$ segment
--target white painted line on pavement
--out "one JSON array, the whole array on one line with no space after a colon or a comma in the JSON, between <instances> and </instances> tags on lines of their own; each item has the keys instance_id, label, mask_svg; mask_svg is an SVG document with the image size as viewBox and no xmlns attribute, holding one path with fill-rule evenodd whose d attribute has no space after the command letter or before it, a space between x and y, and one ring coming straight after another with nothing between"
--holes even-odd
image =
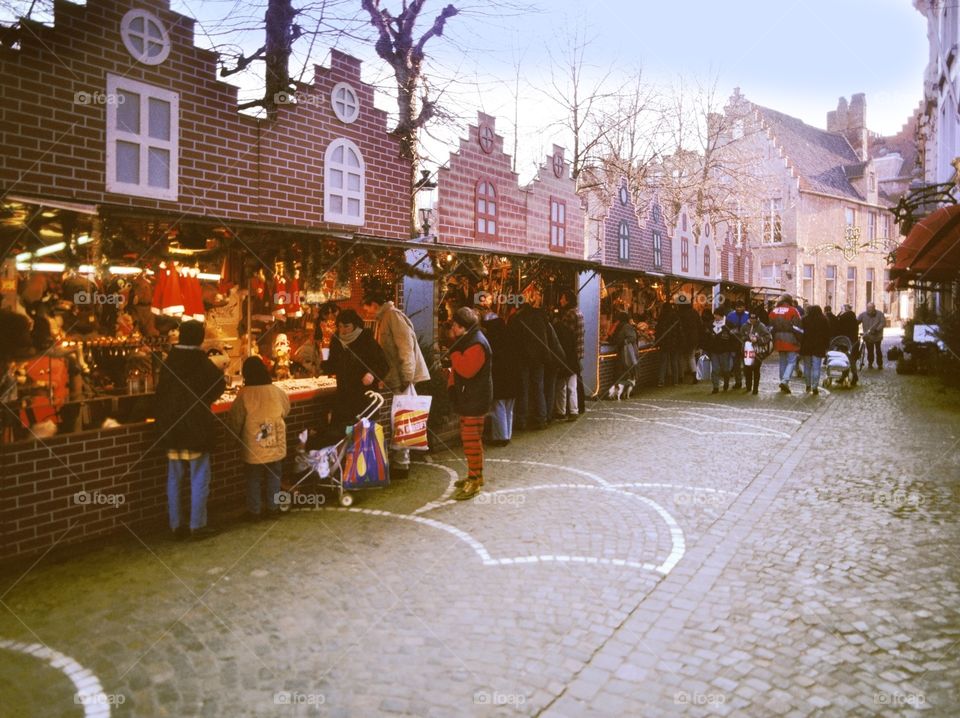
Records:
<instances>
[{"instance_id":1,"label":"white painted line on pavement","mask_svg":"<svg viewBox=\"0 0 960 718\"><path fill-rule=\"evenodd\" d=\"M437 469L444 472L448 475L449 481L448 485L439 498L425 504L412 512L414 515L422 513L444 503L451 497L455 490L455 483L458 479L458 474L451 468L441 464L432 462L424 462L422 465Z\"/></svg>"},{"instance_id":2,"label":"white painted line on pavement","mask_svg":"<svg viewBox=\"0 0 960 718\"><path fill-rule=\"evenodd\" d=\"M73 683L76 690L74 697L76 703L83 706L85 718L109 718L111 712L109 698L104 694L102 686L94 674L70 657L41 644L28 644L4 639L0 639L0 648L24 654L46 662L53 668L62 672Z\"/></svg>"}]
</instances>

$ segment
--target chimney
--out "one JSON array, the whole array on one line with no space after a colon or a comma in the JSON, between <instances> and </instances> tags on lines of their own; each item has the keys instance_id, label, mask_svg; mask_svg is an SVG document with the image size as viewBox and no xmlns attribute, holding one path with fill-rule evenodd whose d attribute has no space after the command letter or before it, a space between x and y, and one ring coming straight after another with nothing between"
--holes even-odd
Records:
<instances>
[{"instance_id":1,"label":"chimney","mask_svg":"<svg viewBox=\"0 0 960 718\"><path fill-rule=\"evenodd\" d=\"M849 108L846 137L863 162L868 158L868 132L866 122L866 102L864 92L852 95Z\"/></svg>"}]
</instances>

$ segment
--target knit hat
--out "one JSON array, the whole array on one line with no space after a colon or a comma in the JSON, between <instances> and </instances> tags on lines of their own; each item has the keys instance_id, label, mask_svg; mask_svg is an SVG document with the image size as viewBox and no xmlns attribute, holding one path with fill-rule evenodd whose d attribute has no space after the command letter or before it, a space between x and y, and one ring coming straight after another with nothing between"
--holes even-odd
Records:
<instances>
[{"instance_id":1,"label":"knit hat","mask_svg":"<svg viewBox=\"0 0 960 718\"><path fill-rule=\"evenodd\" d=\"M179 330L179 344L186 346L199 346L203 343L205 330L204 329L204 324L200 322L191 320L181 324Z\"/></svg>"}]
</instances>

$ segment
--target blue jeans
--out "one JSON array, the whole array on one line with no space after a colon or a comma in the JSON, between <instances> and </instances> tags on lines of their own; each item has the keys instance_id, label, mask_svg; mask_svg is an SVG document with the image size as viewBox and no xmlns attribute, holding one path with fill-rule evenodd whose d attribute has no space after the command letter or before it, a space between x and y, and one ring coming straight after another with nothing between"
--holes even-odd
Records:
<instances>
[{"instance_id":1,"label":"blue jeans","mask_svg":"<svg viewBox=\"0 0 960 718\"><path fill-rule=\"evenodd\" d=\"M514 411L515 399L498 399L494 401L490 414L491 418L491 430L490 435L492 440L499 441L508 440L512 439Z\"/></svg>"},{"instance_id":2,"label":"blue jeans","mask_svg":"<svg viewBox=\"0 0 960 718\"><path fill-rule=\"evenodd\" d=\"M823 357L817 356L802 356L806 387L811 388L817 388L819 385Z\"/></svg>"},{"instance_id":3,"label":"blue jeans","mask_svg":"<svg viewBox=\"0 0 960 718\"><path fill-rule=\"evenodd\" d=\"M714 388L719 388L721 377L726 387L729 382L733 359L733 352L719 352L711 354L711 374L712 384Z\"/></svg>"},{"instance_id":4,"label":"blue jeans","mask_svg":"<svg viewBox=\"0 0 960 718\"><path fill-rule=\"evenodd\" d=\"M787 384L792 376L797 363L798 352L780 351L779 356L780 383Z\"/></svg>"},{"instance_id":5,"label":"blue jeans","mask_svg":"<svg viewBox=\"0 0 960 718\"><path fill-rule=\"evenodd\" d=\"M250 514L261 515L261 478L265 479L267 491L267 508L270 513L278 511L277 496L281 489L282 460L261 464L244 463L244 472L247 482L247 509Z\"/></svg>"},{"instance_id":6,"label":"blue jeans","mask_svg":"<svg viewBox=\"0 0 960 718\"><path fill-rule=\"evenodd\" d=\"M521 386L521 391L517 401L515 417L517 423L520 427L527 428L545 425L547 416L544 389L544 366L540 364L531 366L526 364L520 368ZM535 404L532 408L530 405L530 397L532 393Z\"/></svg>"},{"instance_id":7,"label":"blue jeans","mask_svg":"<svg viewBox=\"0 0 960 718\"><path fill-rule=\"evenodd\" d=\"M209 453L204 453L199 458L192 460L168 460L168 473L167 490L170 528L175 531L181 526L180 505L180 486L185 470L189 468L191 487L190 529L194 530L205 527L207 522L207 513L206 508L211 474Z\"/></svg>"}]
</instances>

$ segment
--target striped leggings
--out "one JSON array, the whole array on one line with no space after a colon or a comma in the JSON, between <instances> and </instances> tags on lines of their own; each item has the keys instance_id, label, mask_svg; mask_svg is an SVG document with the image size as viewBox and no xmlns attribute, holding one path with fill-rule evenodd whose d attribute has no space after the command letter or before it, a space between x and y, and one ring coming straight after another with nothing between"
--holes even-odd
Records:
<instances>
[{"instance_id":1,"label":"striped leggings","mask_svg":"<svg viewBox=\"0 0 960 718\"><path fill-rule=\"evenodd\" d=\"M485 416L461 416L460 421L460 432L465 454L468 471L467 479L472 480L483 480L483 453L482 436Z\"/></svg>"}]
</instances>

